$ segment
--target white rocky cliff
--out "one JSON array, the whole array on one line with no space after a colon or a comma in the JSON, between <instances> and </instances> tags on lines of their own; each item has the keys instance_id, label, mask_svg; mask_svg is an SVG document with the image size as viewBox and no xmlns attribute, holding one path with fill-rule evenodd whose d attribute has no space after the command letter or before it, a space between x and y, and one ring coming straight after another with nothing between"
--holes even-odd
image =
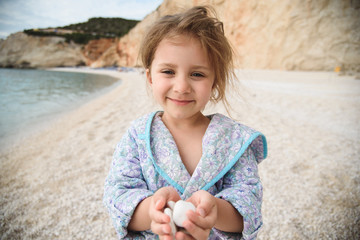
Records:
<instances>
[{"instance_id":1,"label":"white rocky cliff","mask_svg":"<svg viewBox=\"0 0 360 240\"><path fill-rule=\"evenodd\" d=\"M149 25L161 16L197 5L212 5L217 10L218 16L224 23L225 33L233 45L237 53L237 66L241 68L252 69L308 70L333 71L335 67L340 67L348 72L360 72L360 2L353 0L285 0L260 1L255 0L165 0L159 8L147 16L126 35L110 44L98 42L101 52L96 53L97 58L89 59L86 45L82 51L80 46L53 39L47 43L42 37L37 44L33 37L27 37L19 33L9 37L13 39L16 35L17 41L7 39L0 43L0 66L31 67L73 66L84 64L94 67L99 67L115 65L122 66L133 66L140 65L137 61L138 51L141 40Z\"/></svg>"},{"instance_id":2,"label":"white rocky cliff","mask_svg":"<svg viewBox=\"0 0 360 240\"><path fill-rule=\"evenodd\" d=\"M137 53L140 40L148 25L161 16L173 13L179 10L197 5L206 4L214 6L220 18L224 23L225 33L233 45L238 55L237 67L255 69L309 70L323 70L332 71L337 65L350 71L360 71L360 2L348 0L277 0L269 1L247 0L189 0L177 1L165 0L159 8L148 16L119 41L118 52L122 53L120 64L136 65Z\"/></svg>"},{"instance_id":3,"label":"white rocky cliff","mask_svg":"<svg viewBox=\"0 0 360 240\"><path fill-rule=\"evenodd\" d=\"M64 38L58 37L41 37L29 36L24 33L21 32L10 35L6 40L0 42L0 67L29 68L43 68L48 67L71 66L85 65L85 58L82 53L81 48L83 46L71 43L66 43Z\"/></svg>"}]
</instances>

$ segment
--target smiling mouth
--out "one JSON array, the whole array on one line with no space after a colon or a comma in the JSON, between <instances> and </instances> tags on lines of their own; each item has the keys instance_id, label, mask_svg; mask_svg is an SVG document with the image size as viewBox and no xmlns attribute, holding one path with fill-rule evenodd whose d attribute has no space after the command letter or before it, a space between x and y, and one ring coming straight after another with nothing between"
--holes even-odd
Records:
<instances>
[{"instance_id":1,"label":"smiling mouth","mask_svg":"<svg viewBox=\"0 0 360 240\"><path fill-rule=\"evenodd\" d=\"M182 100L170 98L168 97L169 100L177 105L183 106L189 104L193 102L195 100Z\"/></svg>"}]
</instances>

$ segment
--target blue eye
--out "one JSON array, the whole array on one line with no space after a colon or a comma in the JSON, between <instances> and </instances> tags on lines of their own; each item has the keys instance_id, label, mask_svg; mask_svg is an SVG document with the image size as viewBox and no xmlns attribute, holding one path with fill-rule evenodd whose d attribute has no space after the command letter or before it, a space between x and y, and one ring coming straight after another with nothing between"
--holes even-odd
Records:
<instances>
[{"instance_id":1,"label":"blue eye","mask_svg":"<svg viewBox=\"0 0 360 240\"><path fill-rule=\"evenodd\" d=\"M170 70L164 70L160 73L163 73L169 75L173 75L174 73L174 71Z\"/></svg>"},{"instance_id":2,"label":"blue eye","mask_svg":"<svg viewBox=\"0 0 360 240\"><path fill-rule=\"evenodd\" d=\"M205 75L201 73L197 72L192 73L192 76L195 77L204 77Z\"/></svg>"}]
</instances>

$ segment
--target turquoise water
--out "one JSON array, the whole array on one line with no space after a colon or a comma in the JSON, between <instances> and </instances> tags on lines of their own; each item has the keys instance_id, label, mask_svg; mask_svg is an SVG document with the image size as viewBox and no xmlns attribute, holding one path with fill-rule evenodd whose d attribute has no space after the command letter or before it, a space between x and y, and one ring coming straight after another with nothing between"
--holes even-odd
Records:
<instances>
[{"instance_id":1,"label":"turquoise water","mask_svg":"<svg viewBox=\"0 0 360 240\"><path fill-rule=\"evenodd\" d=\"M0 69L0 141L29 130L34 126L42 121L46 121L50 118L65 111L80 105L90 99L95 95L110 88L119 82L117 79L104 75L68 72L62 72L39 70Z\"/></svg>"}]
</instances>

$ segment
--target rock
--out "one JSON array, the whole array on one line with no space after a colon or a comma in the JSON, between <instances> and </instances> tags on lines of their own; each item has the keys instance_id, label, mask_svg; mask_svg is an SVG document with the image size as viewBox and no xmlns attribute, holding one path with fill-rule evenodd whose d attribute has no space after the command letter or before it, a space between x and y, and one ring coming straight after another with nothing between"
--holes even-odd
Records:
<instances>
[{"instance_id":1,"label":"rock","mask_svg":"<svg viewBox=\"0 0 360 240\"><path fill-rule=\"evenodd\" d=\"M177 228L174 222L173 217L173 211L169 208L165 208L164 213L170 217L170 225L172 234L174 237L177 231Z\"/></svg>"},{"instance_id":2,"label":"rock","mask_svg":"<svg viewBox=\"0 0 360 240\"><path fill-rule=\"evenodd\" d=\"M170 209L173 210L174 210L175 204L175 202L173 201L169 201L167 204Z\"/></svg>"},{"instance_id":3,"label":"rock","mask_svg":"<svg viewBox=\"0 0 360 240\"><path fill-rule=\"evenodd\" d=\"M93 67L121 66L132 67L141 65L138 58L139 47L142 39L150 25L162 16L175 13L197 5L212 5L218 14L218 18L224 23L225 34L233 46L236 54L236 67L248 69L266 69L318 71L333 71L338 66L342 66L343 72L355 74L360 72L360 7L358 1L314 0L304 1L300 0L288 1L277 0L269 1L247 0L230 1L220 0L186 0L180 1L164 0L162 4L154 11L148 15L124 36L119 39L103 39L91 41L85 46L66 42L61 37L40 37L28 36L23 33L12 34L5 40L0 42L0 67L49 67L87 65Z\"/></svg>"},{"instance_id":4,"label":"rock","mask_svg":"<svg viewBox=\"0 0 360 240\"><path fill-rule=\"evenodd\" d=\"M271 1L245 0L234 1L214 0L188 0L180 1L164 0L162 4L153 12L147 16L119 41L118 50L120 58L119 65L134 66L141 64L136 60L141 40L149 25L162 16L197 5L212 5L216 10L220 19L224 24L225 34L233 45L237 55L237 67L251 69L311 70L328 71L333 71L334 67L341 65L352 71L360 72L360 47L358 43L360 39L360 8L355 1L313 0L304 1L300 0L288 1L277 0Z\"/></svg>"},{"instance_id":5,"label":"rock","mask_svg":"<svg viewBox=\"0 0 360 240\"><path fill-rule=\"evenodd\" d=\"M83 53L86 59L86 65L90 66L92 65L96 65L105 66L109 63L100 59L109 58L108 54L109 50L110 49L115 47L115 54L116 52L117 41L113 38L101 38L103 39L92 40L88 42L85 46L83 50ZM115 56L109 56L112 57L115 61L117 60ZM100 61L101 61L101 64L95 62ZM114 65L109 65L112 66Z\"/></svg>"},{"instance_id":6,"label":"rock","mask_svg":"<svg viewBox=\"0 0 360 240\"><path fill-rule=\"evenodd\" d=\"M183 227L182 223L186 220L187 220L186 211L191 210L195 212L196 210L195 206L190 202L182 201L184 200L180 200L175 203L174 201L169 201L167 204L168 208L164 208L164 213L170 217L170 225L173 237L174 237L177 231L177 227Z\"/></svg>"},{"instance_id":7,"label":"rock","mask_svg":"<svg viewBox=\"0 0 360 240\"><path fill-rule=\"evenodd\" d=\"M70 43L66 43L64 38L58 37L41 37L29 36L23 32L18 32L9 36L6 40L0 42L0 67L30 68L62 67L63 66L74 66L85 65L85 59L81 51L81 45Z\"/></svg>"},{"instance_id":8,"label":"rock","mask_svg":"<svg viewBox=\"0 0 360 240\"><path fill-rule=\"evenodd\" d=\"M182 201L184 200L180 200L175 203L175 204L173 212L173 220L176 225L180 227L183 227L183 223L186 219L187 220L186 212L189 210L191 210L195 212L196 210L195 206L190 202Z\"/></svg>"},{"instance_id":9,"label":"rock","mask_svg":"<svg viewBox=\"0 0 360 240\"><path fill-rule=\"evenodd\" d=\"M102 55L95 61L90 64L89 66L94 68L105 67L119 66L118 64L119 60L119 56L117 52L117 47L115 43L110 46L110 47L106 49Z\"/></svg>"}]
</instances>

